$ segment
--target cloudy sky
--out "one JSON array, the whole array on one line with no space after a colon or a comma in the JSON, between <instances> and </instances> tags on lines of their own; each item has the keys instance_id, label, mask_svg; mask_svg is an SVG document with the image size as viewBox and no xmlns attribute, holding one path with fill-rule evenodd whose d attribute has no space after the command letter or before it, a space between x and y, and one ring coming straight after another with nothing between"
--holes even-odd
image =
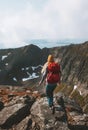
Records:
<instances>
[{"instance_id":1,"label":"cloudy sky","mask_svg":"<svg viewBox=\"0 0 88 130\"><path fill-rule=\"evenodd\" d=\"M0 48L9 48L23 46L27 44L26 41L28 41L32 39L59 39L57 40L66 39L88 39L88 0L0 0Z\"/></svg>"}]
</instances>

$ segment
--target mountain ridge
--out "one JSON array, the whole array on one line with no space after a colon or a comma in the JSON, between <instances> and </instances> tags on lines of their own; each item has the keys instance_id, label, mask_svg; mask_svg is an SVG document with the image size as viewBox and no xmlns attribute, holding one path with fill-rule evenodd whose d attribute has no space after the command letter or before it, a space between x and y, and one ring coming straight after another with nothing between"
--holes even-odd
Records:
<instances>
[{"instance_id":1,"label":"mountain ridge","mask_svg":"<svg viewBox=\"0 0 88 130\"><path fill-rule=\"evenodd\" d=\"M60 63L62 70L62 76L63 82L67 82L72 83L79 82L85 84L87 89L88 81L87 82L88 75L87 77L88 69L87 70L88 63L88 42L86 42L82 44L75 44L77 45L71 44L67 46L58 47L48 48L44 48L42 49L35 45L31 44L27 46L22 47L14 49L8 49L0 50L0 84L4 84L5 83L9 84L10 82L9 83L10 79L12 84L14 84L13 77L17 78L17 79L18 85L20 81L22 84L22 78L24 78L29 77L32 73L32 66L37 66L42 65L46 62L48 54L53 54L56 60ZM28 66L28 74L26 70L26 69ZM40 71L38 73L37 70L36 71L40 76ZM42 68L40 67L38 68L40 68L39 70ZM8 82L6 81L7 79L8 81ZM16 85L16 82L15 83Z\"/></svg>"}]
</instances>

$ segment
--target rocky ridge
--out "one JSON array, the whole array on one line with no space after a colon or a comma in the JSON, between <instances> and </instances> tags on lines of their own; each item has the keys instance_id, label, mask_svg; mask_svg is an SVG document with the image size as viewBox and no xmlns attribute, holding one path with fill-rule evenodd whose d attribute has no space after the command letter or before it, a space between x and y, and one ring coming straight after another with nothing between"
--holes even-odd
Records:
<instances>
[{"instance_id":1,"label":"rocky ridge","mask_svg":"<svg viewBox=\"0 0 88 130\"><path fill-rule=\"evenodd\" d=\"M47 103L47 99L43 93L39 93L38 91L33 91L32 89L23 87L19 88L18 86L13 87L11 86L5 86L5 88L2 86L0 86L0 130L23 130L46 130L56 130L60 129L65 130L87 130L88 128L88 114L83 113L82 109L81 108L75 101L76 100L71 99L68 97L64 96L64 94L60 92L54 94L54 99L55 109L54 113L51 109L50 110Z\"/></svg>"},{"instance_id":2,"label":"rocky ridge","mask_svg":"<svg viewBox=\"0 0 88 130\"><path fill-rule=\"evenodd\" d=\"M83 88L87 88L88 90L88 66L87 68L88 64L88 42L83 43L85 44L76 44L78 45L71 44L71 45L58 48L56 46L55 48L51 48L50 52L55 56L58 62L60 62L62 69L63 82L71 84L78 84L79 86L83 86Z\"/></svg>"}]
</instances>

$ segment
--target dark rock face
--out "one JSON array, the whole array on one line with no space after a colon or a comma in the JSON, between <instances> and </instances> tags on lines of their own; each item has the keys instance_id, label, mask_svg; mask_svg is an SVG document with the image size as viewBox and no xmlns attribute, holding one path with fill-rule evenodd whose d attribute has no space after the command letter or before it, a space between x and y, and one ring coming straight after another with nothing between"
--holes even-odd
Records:
<instances>
[{"instance_id":1,"label":"dark rock face","mask_svg":"<svg viewBox=\"0 0 88 130\"><path fill-rule=\"evenodd\" d=\"M42 50L38 47L34 45L31 44L31 45L15 49L8 49L0 50L0 84L5 84L18 85L22 85L22 78L28 78L32 73L36 73L36 75L39 75L39 68L41 69L40 66L38 65L41 65L44 63L43 58L47 57L48 53L48 49L44 49L46 53L44 57L44 50L42 54ZM31 67L37 67L35 70ZM38 67L37 66L39 66L40 67Z\"/></svg>"}]
</instances>

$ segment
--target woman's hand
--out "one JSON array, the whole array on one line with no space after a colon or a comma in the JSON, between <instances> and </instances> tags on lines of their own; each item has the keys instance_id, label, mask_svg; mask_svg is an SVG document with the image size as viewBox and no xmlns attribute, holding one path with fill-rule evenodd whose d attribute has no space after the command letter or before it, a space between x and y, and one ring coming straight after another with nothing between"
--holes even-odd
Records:
<instances>
[{"instance_id":1,"label":"woman's hand","mask_svg":"<svg viewBox=\"0 0 88 130\"><path fill-rule=\"evenodd\" d=\"M40 81L39 84L40 85L43 83Z\"/></svg>"}]
</instances>

